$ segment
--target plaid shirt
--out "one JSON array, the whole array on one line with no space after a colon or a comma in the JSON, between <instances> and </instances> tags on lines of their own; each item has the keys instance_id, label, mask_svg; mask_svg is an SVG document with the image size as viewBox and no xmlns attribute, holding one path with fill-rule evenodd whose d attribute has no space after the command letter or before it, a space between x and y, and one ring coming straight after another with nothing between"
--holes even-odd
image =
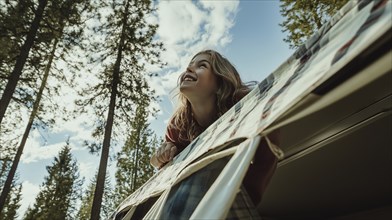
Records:
<instances>
[{"instance_id":1,"label":"plaid shirt","mask_svg":"<svg viewBox=\"0 0 392 220\"><path fill-rule=\"evenodd\" d=\"M199 203L218 176L230 158L226 157L215 161L195 173L173 187L163 208L160 219L167 220L172 219L181 220L185 220L189 219ZM226 219L234 220L237 219L261 219L244 187L242 186L233 203L230 209Z\"/></svg>"}]
</instances>

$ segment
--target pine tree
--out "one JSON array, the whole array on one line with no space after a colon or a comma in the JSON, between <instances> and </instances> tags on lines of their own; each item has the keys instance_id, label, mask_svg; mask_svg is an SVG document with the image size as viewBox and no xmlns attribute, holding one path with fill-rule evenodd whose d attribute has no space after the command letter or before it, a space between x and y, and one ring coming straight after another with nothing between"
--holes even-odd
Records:
<instances>
[{"instance_id":1,"label":"pine tree","mask_svg":"<svg viewBox=\"0 0 392 220\"><path fill-rule=\"evenodd\" d=\"M90 2L85 0L74 1L70 2L66 0L58 0L56 1L51 1L46 9L42 18L42 24L37 35L36 45L33 49L34 53L39 51L43 54L47 54L47 62L44 70L43 70L41 82L32 105L32 109L26 128L14 159L11 168L0 197L0 213L10 190L10 186L15 173L30 131L34 123L45 127L54 123L54 119L49 119L49 123L46 123L40 115L41 114L48 115L49 111L48 107L45 108L41 101L44 93L44 89L47 88L47 91L51 91L58 92L58 88L49 86L47 85L47 81L50 74L55 77L60 81L65 81L63 75L58 72L52 71L53 63L59 45L61 45L62 53L63 56L73 45L71 40L74 40L80 36L81 29L73 26L81 24L80 14L83 9L78 4ZM56 103L50 112L54 112L58 111ZM88 4L83 4L83 8L87 8ZM46 109L45 113L43 113L42 109ZM66 30L71 27L71 31ZM50 48L49 51L45 48Z\"/></svg>"},{"instance_id":2,"label":"pine tree","mask_svg":"<svg viewBox=\"0 0 392 220\"><path fill-rule=\"evenodd\" d=\"M20 203L22 198L21 197L22 184L15 185L15 183L13 183L11 187L11 190L10 195L6 200L6 207L5 205L4 210L0 215L0 219L5 220L13 220L18 218L18 210L21 205Z\"/></svg>"},{"instance_id":3,"label":"pine tree","mask_svg":"<svg viewBox=\"0 0 392 220\"><path fill-rule=\"evenodd\" d=\"M2 213L0 213L0 219L5 220L12 220L17 218L18 216L17 210L19 209L21 200L21 192L22 186L17 180L17 174L16 177L12 182L11 186L10 195L6 198L4 209ZM4 184L5 180L10 168L11 162L11 160L6 158L0 158L0 186L1 188Z\"/></svg>"},{"instance_id":4,"label":"pine tree","mask_svg":"<svg viewBox=\"0 0 392 220\"><path fill-rule=\"evenodd\" d=\"M40 191L37 196L33 208L29 207L25 214L24 219L29 220L43 220L50 219L55 220L74 219L75 205L81 193L81 187L84 181L79 177L79 173L76 160L73 159L70 149L68 140L67 143L61 150L58 156L54 158L54 161L51 166L47 166L48 176L46 176Z\"/></svg>"},{"instance_id":5,"label":"pine tree","mask_svg":"<svg viewBox=\"0 0 392 220\"><path fill-rule=\"evenodd\" d=\"M84 193L81 199L81 205L77 214L76 219L81 220L89 220L91 215L91 210L93 201L96 182L97 175L95 175L95 176L91 181ZM114 212L114 208L113 201L115 196L112 191L111 183L110 182L109 175L106 175L105 183L105 187L103 196L102 211L100 214L100 219L109 219L110 215Z\"/></svg>"},{"instance_id":6,"label":"pine tree","mask_svg":"<svg viewBox=\"0 0 392 220\"><path fill-rule=\"evenodd\" d=\"M48 2L47 0L39 0L37 8L35 11L35 16L30 26L29 31L24 42L16 61L15 65L11 73L8 78L8 80L1 98L0 101L0 124L1 124L7 108L11 100L13 94L16 88L18 82L22 73L23 68L25 64L29 53L34 43L34 40L37 34L39 27L41 21L43 16L44 10Z\"/></svg>"},{"instance_id":7,"label":"pine tree","mask_svg":"<svg viewBox=\"0 0 392 220\"><path fill-rule=\"evenodd\" d=\"M18 52L21 48L21 46L28 30L27 28L32 21L34 13L31 9L33 6L33 2L30 0L9 0L0 2L0 8L3 10L0 10L0 48L3 48L0 51L0 91L4 88L9 74L14 66L17 58Z\"/></svg>"},{"instance_id":8,"label":"pine tree","mask_svg":"<svg viewBox=\"0 0 392 220\"><path fill-rule=\"evenodd\" d=\"M118 206L122 201L143 184L154 174L154 169L150 164L150 159L153 153L153 149L157 148L158 143L156 135L153 136L153 132L148 128L149 124L147 122L149 114L149 109L148 111L149 103L147 96L145 99L141 99L136 110L135 116L132 122L132 128L127 140L121 150L117 155L117 169L115 174L116 184L115 190L116 196L116 206Z\"/></svg>"},{"instance_id":9,"label":"pine tree","mask_svg":"<svg viewBox=\"0 0 392 220\"><path fill-rule=\"evenodd\" d=\"M19 1L13 0L8 1L0 2L0 30L0 95L1 97L13 68L18 57L18 53L21 49L30 25L34 17L34 12L30 9L34 8L32 0L23 0ZM12 151L15 149L21 135L18 131L20 124L22 124L22 109L31 103L31 95L23 88L18 87L15 91L12 97L12 101L7 108L8 109L0 125L0 149L3 151ZM25 75L19 79L24 84L29 84L29 87L37 79L30 74ZM39 68L40 64L32 61L35 59L27 59L25 69L23 70ZM29 53L34 55L36 53Z\"/></svg>"},{"instance_id":10,"label":"pine tree","mask_svg":"<svg viewBox=\"0 0 392 220\"><path fill-rule=\"evenodd\" d=\"M147 93L151 95L145 82L146 65L161 65L159 58L162 48L162 44L153 40L157 29L157 25L153 25L148 22L146 18L154 11L150 0L137 1L125 0L121 1L108 1L110 8L106 9L111 13L106 17L100 19L105 21L102 26L96 28L101 34L105 34L106 38L102 44L95 45L96 50L95 57L104 65L98 77L100 81L97 85L92 85L80 93L85 96L85 100L78 101L77 104L82 107L83 111L87 108L93 108L96 116L96 127L92 135L100 142L87 143L93 151L101 150L101 156L94 199L92 209L91 219L97 220L99 216L104 187L104 183L112 137L116 137L116 133L122 129L126 130L130 127L129 123L135 110L134 102L138 100L142 95ZM107 3L105 0L101 3Z\"/></svg>"},{"instance_id":11,"label":"pine tree","mask_svg":"<svg viewBox=\"0 0 392 220\"><path fill-rule=\"evenodd\" d=\"M289 44L290 48L296 48L301 45L319 29L321 28L323 24L331 18L348 0L281 0L280 11L281 15L286 19L279 25L283 28L283 32L288 32L288 36L283 40Z\"/></svg>"}]
</instances>

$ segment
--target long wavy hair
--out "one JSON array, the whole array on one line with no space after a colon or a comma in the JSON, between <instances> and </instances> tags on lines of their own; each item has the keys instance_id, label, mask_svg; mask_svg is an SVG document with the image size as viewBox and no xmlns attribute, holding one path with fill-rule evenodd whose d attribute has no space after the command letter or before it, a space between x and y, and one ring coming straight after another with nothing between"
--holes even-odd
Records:
<instances>
[{"instance_id":1,"label":"long wavy hair","mask_svg":"<svg viewBox=\"0 0 392 220\"><path fill-rule=\"evenodd\" d=\"M209 60L211 64L212 73L216 75L218 84L217 99L217 114L215 120L221 116L250 91L249 85L242 82L239 74L233 65L224 57L219 53L213 50L205 50L196 54L192 59L201 54L205 54L209 55ZM170 121L170 126L177 130L179 135L179 140L182 142L190 142L206 129L201 127L194 118L193 115L191 105L184 95L179 91L178 96L179 101L177 109L174 113ZM179 79L178 84L179 86L180 81Z\"/></svg>"}]
</instances>

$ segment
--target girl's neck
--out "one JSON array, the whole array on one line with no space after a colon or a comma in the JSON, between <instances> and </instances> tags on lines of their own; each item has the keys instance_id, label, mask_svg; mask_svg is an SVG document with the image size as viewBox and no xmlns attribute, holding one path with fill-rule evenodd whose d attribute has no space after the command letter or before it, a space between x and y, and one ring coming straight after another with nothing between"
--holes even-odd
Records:
<instances>
[{"instance_id":1,"label":"girl's neck","mask_svg":"<svg viewBox=\"0 0 392 220\"><path fill-rule=\"evenodd\" d=\"M206 128L210 125L216 120L217 110L216 103L216 99L214 98L212 99L204 100L197 102L193 101L192 103L191 101L191 105L193 116L194 118L201 127Z\"/></svg>"}]
</instances>

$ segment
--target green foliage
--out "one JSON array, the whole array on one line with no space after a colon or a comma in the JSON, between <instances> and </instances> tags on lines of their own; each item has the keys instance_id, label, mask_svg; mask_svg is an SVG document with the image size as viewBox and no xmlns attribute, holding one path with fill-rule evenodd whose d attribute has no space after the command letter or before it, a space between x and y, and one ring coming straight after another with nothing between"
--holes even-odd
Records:
<instances>
[{"instance_id":1,"label":"green foliage","mask_svg":"<svg viewBox=\"0 0 392 220\"><path fill-rule=\"evenodd\" d=\"M19 81L0 126L0 145L6 147L15 146L15 140L10 140L16 136L12 134L15 130L20 129L23 124L21 113L21 109L27 108L31 109L38 93L38 88L42 81L44 73L47 69L50 73L50 78L54 78L45 87L44 97L39 105L39 109L35 117L33 128L38 127L46 129L54 124L57 118L65 118L68 114L53 100L56 96L60 95L59 91L65 86L74 87L73 82L80 63L70 59L69 53L73 51L77 45L78 47L82 36L85 21L81 16L89 13L91 9L89 0L79 0L75 1L63 0L49 1L44 13L35 40L25 64ZM1 8L0 13L0 53L0 96L14 67L31 24L37 6L36 1L28 0L17 1L13 0L9 0L0 3ZM64 71L57 64L61 59L68 71ZM57 46L57 49L53 55L51 49ZM65 72L72 72L75 74L66 76ZM48 65L48 60L54 61ZM59 42L54 44L55 39Z\"/></svg>"},{"instance_id":2,"label":"green foliage","mask_svg":"<svg viewBox=\"0 0 392 220\"><path fill-rule=\"evenodd\" d=\"M95 188L97 175L95 175L94 179L92 179L90 183L87 187L81 198L81 205L79 209L77 214L76 219L81 220L90 220L90 217L91 211L94 195ZM110 182L109 175L106 175L105 183L105 187L103 197L102 212L101 210L100 217L102 219L109 219L110 215L114 212L113 206L113 202L115 195L112 191L111 183Z\"/></svg>"},{"instance_id":3,"label":"green foliage","mask_svg":"<svg viewBox=\"0 0 392 220\"><path fill-rule=\"evenodd\" d=\"M95 64L99 61L103 65L97 76L98 82L95 84L90 84L79 94L85 97L75 103L80 106L80 112L85 112L86 108L93 109L95 118L95 128L92 134L95 140L90 142L86 142L92 152L97 152L102 149L99 169L97 179L96 189L93 202L91 219L98 219L101 205L104 188L104 180L111 143L115 142L117 134L123 134L131 127L130 123L136 110L135 103L146 97L154 98L153 93L149 88L146 79L147 72L146 65L163 65L159 58L163 48L162 43L156 41L154 37L158 26L151 24L147 19L150 14L154 12L151 1L147 0L139 1L123 0L125 1L99 1L98 10L100 12L105 11L108 15L102 17L100 13L97 14L98 18L102 22L91 30L96 31L95 35L99 35L104 37L105 41L95 41L90 48L94 56L91 56L91 62Z\"/></svg>"},{"instance_id":4,"label":"green foliage","mask_svg":"<svg viewBox=\"0 0 392 220\"><path fill-rule=\"evenodd\" d=\"M81 187L84 181L79 177L79 173L76 160L73 159L70 151L69 142L67 145L63 147L58 156L54 158L54 161L51 166L47 166L48 176L46 176L40 191L32 208L30 206L25 214L25 219L37 220L41 219L43 220L50 219L55 220L74 219L75 204L81 194Z\"/></svg>"},{"instance_id":5,"label":"green foliage","mask_svg":"<svg viewBox=\"0 0 392 220\"><path fill-rule=\"evenodd\" d=\"M94 130L92 134L96 141L92 142L86 142L86 145L90 147L91 152L98 152L102 146L102 140L107 123L107 117L110 100L115 98L115 106L113 128L112 134L114 139L128 131L131 121L136 109L135 102L147 94L151 99L155 99L154 92L150 90L145 77L153 74L146 71L146 65L155 65L162 66L160 59L160 53L163 49L162 43L157 41L154 37L158 26L150 23L146 20L154 11L150 0L139 1L125 1L100 1L97 6L97 18L101 22L94 26L90 27L92 32L90 39L85 47L91 52L90 63L94 69L90 69L90 73L95 75L98 80L96 84L90 83L79 93L82 98L75 102L80 108L77 114L89 111L86 109L94 109L91 115L95 116L95 120ZM105 17L103 12L108 13Z\"/></svg>"},{"instance_id":6,"label":"green foliage","mask_svg":"<svg viewBox=\"0 0 392 220\"><path fill-rule=\"evenodd\" d=\"M31 0L10 0L8 1L0 2L0 8L3 10L0 10L0 58L0 90L3 90L5 81L7 76L11 72L16 60L16 58L23 42L28 31L28 26L31 22L33 17L33 13L31 10L33 3Z\"/></svg>"},{"instance_id":7,"label":"green foliage","mask_svg":"<svg viewBox=\"0 0 392 220\"><path fill-rule=\"evenodd\" d=\"M12 185L10 194L9 195L6 200L6 204L4 208L4 209L0 215L0 219L5 220L13 220L17 218L18 218L18 210L21 205L20 203L22 198L21 199L21 194L22 186L20 183L18 186Z\"/></svg>"},{"instance_id":8,"label":"green foliage","mask_svg":"<svg viewBox=\"0 0 392 220\"><path fill-rule=\"evenodd\" d=\"M149 115L148 106L148 100L144 100L139 103L137 107L135 116L131 122L132 128L127 140L122 149L117 155L117 169L115 174L116 184L115 190L116 196L115 206L118 206L122 201L143 184L154 174L154 168L150 164L150 159L153 153L153 150L160 144L158 139L148 127L147 119Z\"/></svg>"},{"instance_id":9,"label":"green foliage","mask_svg":"<svg viewBox=\"0 0 392 220\"><path fill-rule=\"evenodd\" d=\"M53 100L54 97L58 97L64 87L73 88L75 85L75 77L79 74L81 63L80 59L75 59L74 55L74 51L80 49L80 42L84 40L83 32L85 28L85 17L90 16L91 10L90 0L79 0L75 1L63 0L49 1L37 37L36 43L34 47L34 52L42 55L36 59L44 61L44 66L35 73L40 76L40 82L43 81L44 75L48 70L49 76L48 82L46 82L44 93L34 123L34 127L41 127L45 129L55 124L57 118L61 118L66 119L69 114L65 109L60 108L58 103ZM36 101L38 92L36 88L33 92ZM68 71L63 71L64 67Z\"/></svg>"},{"instance_id":10,"label":"green foliage","mask_svg":"<svg viewBox=\"0 0 392 220\"><path fill-rule=\"evenodd\" d=\"M46 83L49 75L60 82L67 82L62 71L53 71L55 68L56 52L61 49L59 54L63 55L67 53L72 46L73 41L69 40L80 37L81 27L80 14L86 7L88 0L69 1L67 0L55 0L49 2L42 12L42 18L39 19L40 26L34 25L34 22L29 26L27 21L23 20L24 16L18 17L18 15L24 15L29 14L29 10L32 10L33 3L26 1L17 2L9 1L6 4L7 7L1 19L5 21L1 26L5 31L3 39L22 39L25 34L20 31L13 31L12 21L23 30L30 31L29 29L37 30L37 34L29 37L35 42L31 47L16 47L12 41L7 45L11 48L19 49L19 54L26 53L26 48L31 52L27 59L27 63L21 62L16 62L15 67L10 76L20 75L22 70L24 75L30 80L21 79L13 77L8 80L7 84L20 80L19 86L11 93L7 86L8 95L3 95L12 98L16 102L6 106L12 109L18 109L17 113L10 112L5 115L9 118L15 118L14 115L21 112L21 107L27 107L31 112L23 138L20 142L19 149L14 161L14 165L9 174L1 196L0 209L1 210L10 188L10 183L13 178L29 133L32 127L40 127L46 129L55 123L56 113L60 114L63 113L59 108L57 103L51 99L60 93L58 93L61 83L55 85ZM20 115L17 122L10 123L9 119L0 125L0 133L7 135L16 129L20 128ZM0 139L0 145L6 146L7 151L13 142L9 139L4 140ZM7 63L7 56L1 56L0 64ZM68 31L66 29L78 25L78 27ZM14 70L18 67L22 66L19 72ZM15 55L15 59L8 59L11 61L19 58ZM40 5L45 1L39 1ZM37 13L33 21L36 21Z\"/></svg>"},{"instance_id":11,"label":"green foliage","mask_svg":"<svg viewBox=\"0 0 392 220\"><path fill-rule=\"evenodd\" d=\"M280 13L286 19L279 25L283 28L283 32L288 32L287 37L283 40L289 44L291 48L297 48L301 45L319 29L345 4L346 4L348 0L280 0L281 2L280 9L281 7Z\"/></svg>"},{"instance_id":12,"label":"green foliage","mask_svg":"<svg viewBox=\"0 0 392 220\"><path fill-rule=\"evenodd\" d=\"M20 1L12 0L0 2L0 52L0 97L1 97L8 80L8 78L15 64L28 30L30 24L34 16L32 9L33 2L28 0L22 0ZM20 109L32 102L31 101L31 97L22 89L17 89L13 98L13 102L10 103L9 108L0 126L0 147L3 149L14 147L17 143L17 135L15 131L20 125L22 121L21 113ZM20 79L21 83L30 83L34 81L33 76L28 74ZM27 66L33 67L38 67L38 65L28 61Z\"/></svg>"},{"instance_id":13,"label":"green foliage","mask_svg":"<svg viewBox=\"0 0 392 220\"><path fill-rule=\"evenodd\" d=\"M12 158L21 135L16 132L24 124L22 120L31 109L38 96L38 88L43 81L44 72L49 71L49 78L54 79L44 85L45 89L34 119L33 128L49 129L58 119L67 115L52 98L58 96L63 86L74 87L74 79L78 74L93 75L94 71L82 72L81 56L92 58L90 64L100 70L96 76L100 81L80 93L85 98L77 103L84 108L94 109L96 126L93 134L97 141L89 146L97 146L92 150L98 150L101 146L101 141L106 125L113 123L105 118L110 100L115 96L114 126L113 134L122 134L132 129L133 135L139 134L138 140L130 138L129 142L137 143L141 146L155 145L150 142L158 142L156 136L154 140L147 138L152 134L147 125L139 128L134 123L145 124L136 120L134 116L139 110L140 100L155 101L154 91L150 89L145 77L153 74L146 70L148 65L163 65L159 57L163 47L161 42L157 42L154 37L158 26L149 22L148 18L154 11L150 0L136 1L127 1L53 0L48 2L44 9L37 33L33 36L34 42L29 50L27 59L20 71L18 80L11 80L17 83L10 102L6 111L0 127L0 146L2 155L6 154ZM4 93L5 87L21 53L21 49L31 28L39 3L47 2L43 0L9 0L0 2L0 98ZM40 194L36 197L36 203L26 213L26 219L52 219L71 218L75 192L71 190L66 191L58 189L59 181L66 181L66 188L71 186L72 174L61 170L60 162L69 163L73 170L77 170L76 164L63 159L64 149L52 166L48 168L49 176L45 178ZM136 188L147 179L152 171L152 167L135 164L138 169L133 169L132 188ZM148 162L152 150L136 147L137 153L133 150L132 156ZM86 33L86 22L93 14L97 15L92 32ZM85 37L100 36L102 41L89 42ZM13 188L7 202L19 198ZM72 197L59 201L55 198L66 197L67 193ZM91 56L87 56L82 51L90 51ZM69 179L63 180L60 176L65 178L68 174ZM59 176L55 172L64 172ZM65 75L69 70L72 75ZM108 213L104 207L103 214ZM148 103L142 107L147 109ZM53 59L53 63L47 62ZM94 12L91 4L95 7ZM109 207L114 205L103 205Z\"/></svg>"},{"instance_id":14,"label":"green foliage","mask_svg":"<svg viewBox=\"0 0 392 220\"><path fill-rule=\"evenodd\" d=\"M21 184L17 182L17 178L14 178L14 179L11 185L11 190L5 202L5 206L0 214L0 219L5 220L12 220L17 218L18 214L17 210L18 210L20 206L21 196L22 185ZM10 168L11 163L11 160L6 158L0 158L0 188L2 189L4 185L5 180Z\"/></svg>"}]
</instances>

